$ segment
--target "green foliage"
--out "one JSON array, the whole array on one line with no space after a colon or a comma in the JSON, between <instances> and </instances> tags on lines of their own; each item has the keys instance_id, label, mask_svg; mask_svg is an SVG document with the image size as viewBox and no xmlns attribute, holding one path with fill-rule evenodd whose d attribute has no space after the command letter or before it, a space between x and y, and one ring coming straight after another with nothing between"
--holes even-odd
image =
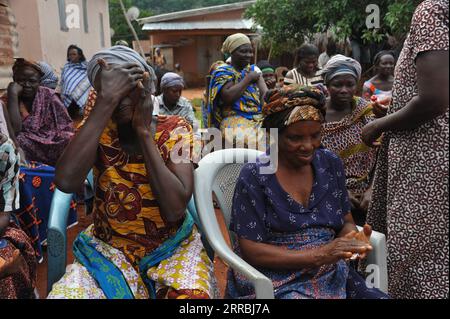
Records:
<instances>
[{"instance_id":1,"label":"green foliage","mask_svg":"<svg viewBox=\"0 0 450 319\"><path fill-rule=\"evenodd\" d=\"M114 35L111 39L112 44L119 40L123 40L127 41L130 45L134 38L127 24L118 0L109 0L110 26L114 31ZM152 11L146 9L136 4L137 1L129 0L123 0L124 5L126 10L133 6L137 6L140 11L140 17L146 17L152 15ZM132 24L138 35L139 39L147 39L148 35L143 31L141 26L135 21L131 21Z\"/></svg>"},{"instance_id":2,"label":"green foliage","mask_svg":"<svg viewBox=\"0 0 450 319\"><path fill-rule=\"evenodd\" d=\"M380 42L385 39L387 32L400 38L407 33L414 9L423 0L314 0L257 0L256 4L247 10L246 16L255 20L263 29L263 44L272 44L273 54L286 49L293 49L317 32L324 32L330 28L340 40L349 37L361 38L365 43ZM366 9L369 4L377 4L380 10L380 29L367 29L366 24L366 18L371 13L366 13Z\"/></svg>"}]
</instances>

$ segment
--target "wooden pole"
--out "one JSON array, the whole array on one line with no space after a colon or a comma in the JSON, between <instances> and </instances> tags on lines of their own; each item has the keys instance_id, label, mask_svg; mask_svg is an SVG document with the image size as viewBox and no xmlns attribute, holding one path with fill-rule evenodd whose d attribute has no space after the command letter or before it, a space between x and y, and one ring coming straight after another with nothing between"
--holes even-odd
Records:
<instances>
[{"instance_id":1,"label":"wooden pole","mask_svg":"<svg viewBox=\"0 0 450 319\"><path fill-rule=\"evenodd\" d=\"M125 19L136 41L141 55L145 60L145 54L142 48L138 37L136 31L135 31L133 26L128 18L127 14L126 13L125 7L122 0L119 0L119 3L123 12Z\"/></svg>"},{"instance_id":2,"label":"wooden pole","mask_svg":"<svg viewBox=\"0 0 450 319\"><path fill-rule=\"evenodd\" d=\"M273 46L273 42L271 41L270 49L269 50L268 57L267 59L270 64L271 55L272 55Z\"/></svg>"}]
</instances>

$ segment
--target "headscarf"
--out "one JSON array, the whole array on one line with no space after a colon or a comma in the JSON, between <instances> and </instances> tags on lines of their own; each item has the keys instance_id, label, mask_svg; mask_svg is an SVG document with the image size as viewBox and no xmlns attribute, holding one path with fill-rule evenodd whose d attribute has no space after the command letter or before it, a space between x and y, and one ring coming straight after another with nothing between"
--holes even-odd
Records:
<instances>
[{"instance_id":1,"label":"headscarf","mask_svg":"<svg viewBox=\"0 0 450 319\"><path fill-rule=\"evenodd\" d=\"M163 90L166 88L172 87L175 86L182 86L184 89L184 81L182 77L176 73L172 72L166 72L161 79L160 87L162 91Z\"/></svg>"},{"instance_id":2,"label":"headscarf","mask_svg":"<svg viewBox=\"0 0 450 319\"><path fill-rule=\"evenodd\" d=\"M240 33L235 33L235 34L228 36L224 42L222 48L222 53L225 54L230 54L242 45L247 44L251 44L251 42L249 38L244 34Z\"/></svg>"},{"instance_id":3,"label":"headscarf","mask_svg":"<svg viewBox=\"0 0 450 319\"><path fill-rule=\"evenodd\" d=\"M325 113L325 107L324 109L326 99L324 94L319 88L306 86L290 85L280 89L270 90L266 95L266 103L263 107L263 114L265 117L263 127L270 128L276 128L283 129L288 126L302 120L309 120L323 122Z\"/></svg>"},{"instance_id":4,"label":"headscarf","mask_svg":"<svg viewBox=\"0 0 450 319\"><path fill-rule=\"evenodd\" d=\"M42 70L40 65L36 62L31 60L27 60L23 58L16 58L16 60L12 68L13 72L13 74L16 74L20 70L26 67L30 67L37 71L41 77L45 74L44 73Z\"/></svg>"},{"instance_id":5,"label":"headscarf","mask_svg":"<svg viewBox=\"0 0 450 319\"><path fill-rule=\"evenodd\" d=\"M43 61L39 61L38 63L40 67L44 74L41 78L41 83L40 81L41 86L45 86L54 89L56 88L58 81L58 77L54 72L53 68L50 65Z\"/></svg>"},{"instance_id":6,"label":"headscarf","mask_svg":"<svg viewBox=\"0 0 450 319\"><path fill-rule=\"evenodd\" d=\"M152 67L148 65L144 59L135 51L125 46L118 45L98 52L94 55L88 64L87 69L87 74L90 82L93 86L95 78L97 74L100 69L100 66L97 62L98 59L102 59L109 64L122 64L132 62L137 63L144 71L149 73L150 76L149 87L147 88L153 95L156 89L155 84L157 79L154 71Z\"/></svg>"},{"instance_id":7,"label":"headscarf","mask_svg":"<svg viewBox=\"0 0 450 319\"><path fill-rule=\"evenodd\" d=\"M269 63L270 62L266 60L262 60L258 62L257 65L259 67L263 74L266 73L275 73L275 68Z\"/></svg>"},{"instance_id":8,"label":"headscarf","mask_svg":"<svg viewBox=\"0 0 450 319\"><path fill-rule=\"evenodd\" d=\"M348 74L354 76L357 81L360 81L362 71L360 63L354 59L340 54L339 54L330 58L330 59L327 63L323 69L321 73L324 78L325 85L328 85L331 80L335 77L339 75Z\"/></svg>"}]
</instances>

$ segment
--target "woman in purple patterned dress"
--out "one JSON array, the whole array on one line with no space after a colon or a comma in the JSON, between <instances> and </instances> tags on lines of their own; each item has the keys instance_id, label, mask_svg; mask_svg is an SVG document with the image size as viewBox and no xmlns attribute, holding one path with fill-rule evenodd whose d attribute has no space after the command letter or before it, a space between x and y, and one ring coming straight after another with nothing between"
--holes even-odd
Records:
<instances>
[{"instance_id":1,"label":"woman in purple patterned dress","mask_svg":"<svg viewBox=\"0 0 450 319\"><path fill-rule=\"evenodd\" d=\"M368 146L384 133L375 174L373 195L368 214L368 220L376 230L383 232L387 235L389 288L390 295L397 298L449 298L449 292L449 112L449 66L448 61L449 39L449 3L444 0L425 0L417 7L412 20L409 34L396 66L392 102L385 117L367 124L363 130L363 139Z\"/></svg>"},{"instance_id":2,"label":"woman in purple patterned dress","mask_svg":"<svg viewBox=\"0 0 450 319\"><path fill-rule=\"evenodd\" d=\"M52 89L45 87L39 86L41 77L43 73L38 63L33 62L18 58L13 66L13 77L14 81L9 84L6 96L1 97L7 106L5 114L8 118L10 129L15 136L19 147L23 150L26 160L40 162L51 166L55 166L57 160L72 137L74 133L72 122L65 107Z\"/></svg>"},{"instance_id":3,"label":"woman in purple patterned dress","mask_svg":"<svg viewBox=\"0 0 450 319\"><path fill-rule=\"evenodd\" d=\"M345 183L345 173L341 160L332 152L320 147L323 115L320 109L324 107L325 97L319 89L309 87L286 87L279 91L269 91L268 102L263 109L265 117L263 128L279 128L278 147L278 168L275 174L264 174L260 169L265 161L244 166L238 179L233 200L231 225L230 229L239 237L234 249L244 259L272 280L276 299L333 298L388 298L385 294L375 288L368 287L362 277L345 262L354 255L363 258L368 251L372 249L369 242L371 227L366 224L363 231L358 232L350 212L350 205ZM237 272L229 270L226 297L239 298L255 298L253 286Z\"/></svg>"}]
</instances>

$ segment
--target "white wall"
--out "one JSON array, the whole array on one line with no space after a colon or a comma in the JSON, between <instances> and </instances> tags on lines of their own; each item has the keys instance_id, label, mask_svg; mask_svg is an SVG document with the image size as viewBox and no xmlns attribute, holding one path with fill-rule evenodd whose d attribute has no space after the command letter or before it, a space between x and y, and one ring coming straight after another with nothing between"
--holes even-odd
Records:
<instances>
[{"instance_id":1,"label":"white wall","mask_svg":"<svg viewBox=\"0 0 450 319\"><path fill-rule=\"evenodd\" d=\"M84 27L84 21L83 0L65 0L66 5L75 4L79 10L79 28L71 28L66 32L61 30L60 24L58 4L58 0L13 0L11 6L18 22L19 42L19 51L21 56L30 58L36 60L44 60L54 67L58 74L65 63L67 48L70 44L75 44L83 50L88 61L95 52L111 45L110 40L109 8L108 4L108 0L87 0L88 26L88 32L86 33ZM104 46L101 45L100 28L100 12L103 16Z\"/></svg>"}]
</instances>

